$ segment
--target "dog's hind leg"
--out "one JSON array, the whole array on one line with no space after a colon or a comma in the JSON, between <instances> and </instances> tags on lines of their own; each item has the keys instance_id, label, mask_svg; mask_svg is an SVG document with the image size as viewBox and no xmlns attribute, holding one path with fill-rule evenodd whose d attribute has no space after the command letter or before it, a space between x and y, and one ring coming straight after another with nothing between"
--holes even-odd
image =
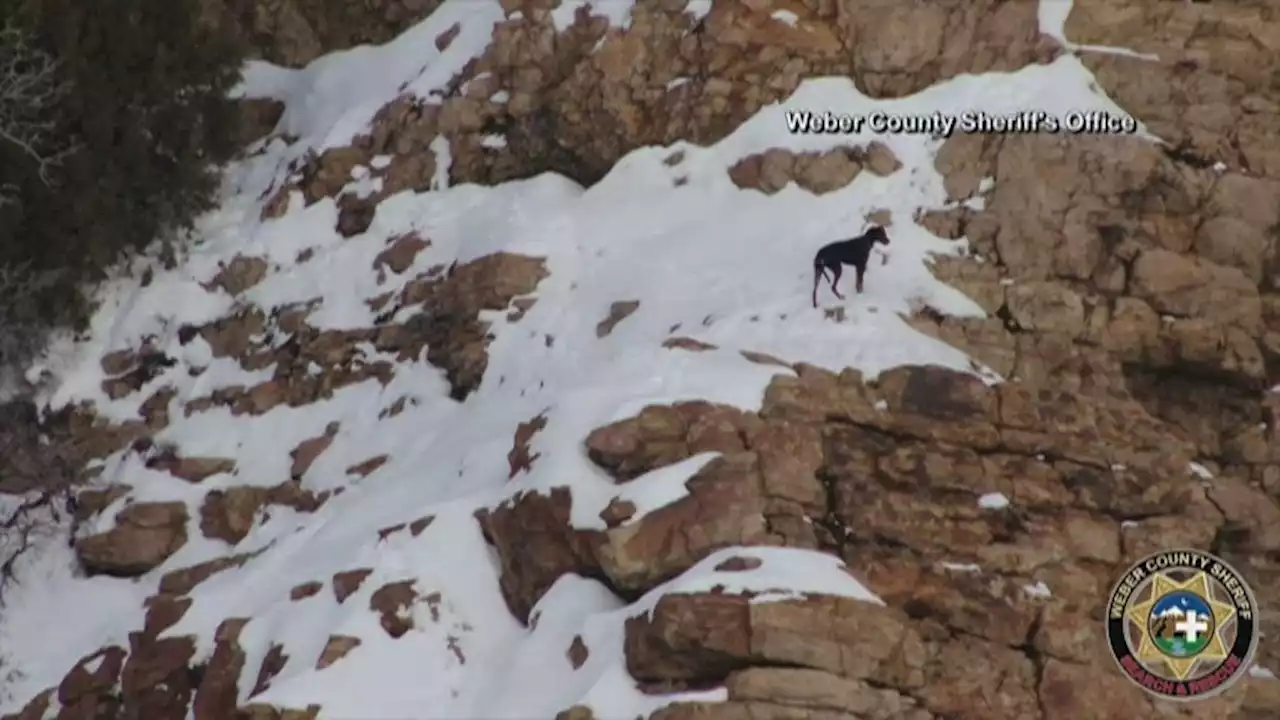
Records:
<instances>
[{"instance_id":1,"label":"dog's hind leg","mask_svg":"<svg viewBox=\"0 0 1280 720\"><path fill-rule=\"evenodd\" d=\"M840 292L838 288L838 284L842 274L842 268L840 265L836 265L832 268L833 276L830 282L832 291L836 296L838 298L843 300L845 298Z\"/></svg>"}]
</instances>

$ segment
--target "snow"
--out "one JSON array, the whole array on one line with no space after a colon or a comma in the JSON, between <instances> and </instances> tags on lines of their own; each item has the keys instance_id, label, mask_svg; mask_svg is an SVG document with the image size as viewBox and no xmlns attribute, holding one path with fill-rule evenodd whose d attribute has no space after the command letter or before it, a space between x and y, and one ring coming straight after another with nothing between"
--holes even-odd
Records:
<instances>
[{"instance_id":1,"label":"snow","mask_svg":"<svg viewBox=\"0 0 1280 720\"><path fill-rule=\"evenodd\" d=\"M588 7L592 16L600 16L606 18L612 27L624 29L630 28L633 0L561 0L560 4L550 13L557 32L562 32L573 25L575 16L580 7Z\"/></svg>"},{"instance_id":2,"label":"snow","mask_svg":"<svg viewBox=\"0 0 1280 720\"><path fill-rule=\"evenodd\" d=\"M1010 505L1009 499L1004 495L1000 493L987 493L978 498L978 506L984 509L994 510L1003 509Z\"/></svg>"},{"instance_id":3,"label":"snow","mask_svg":"<svg viewBox=\"0 0 1280 720\"><path fill-rule=\"evenodd\" d=\"M795 27L799 19L797 15L793 12L785 10L776 10L771 15L772 18L793 27Z\"/></svg>"},{"instance_id":4,"label":"snow","mask_svg":"<svg viewBox=\"0 0 1280 720\"><path fill-rule=\"evenodd\" d=\"M709 14L712 8L712 0L688 0L686 6L685 13L691 15L693 22L700 21Z\"/></svg>"},{"instance_id":5,"label":"snow","mask_svg":"<svg viewBox=\"0 0 1280 720\"><path fill-rule=\"evenodd\" d=\"M633 503L636 512L623 525L635 523L652 511L671 504L685 496L687 480L718 457L720 453L700 453L682 461L649 472L624 485L621 491L608 500L592 502L584 493L574 494L574 528L604 530L608 527L599 514L613 499Z\"/></svg>"},{"instance_id":6,"label":"snow","mask_svg":"<svg viewBox=\"0 0 1280 720\"><path fill-rule=\"evenodd\" d=\"M430 184L430 190L437 191L448 189L450 183L449 175L452 165L452 157L450 145L444 136L437 136L430 145L430 149L435 155L435 172Z\"/></svg>"},{"instance_id":7,"label":"snow","mask_svg":"<svg viewBox=\"0 0 1280 720\"><path fill-rule=\"evenodd\" d=\"M618 485L584 457L581 440L593 429L655 403L700 399L755 411L771 378L788 370L746 361L742 349L837 370L854 367L869 377L905 364L930 364L971 372L966 353L914 330L902 316L923 303L951 316L983 316L975 301L934 279L927 265L933 257L966 252L967 240L942 240L910 220L917 209L946 207L947 195L932 162L941 142L924 135L787 135L784 115L795 110L924 114L979 106L993 113L1036 107L1051 112L1117 109L1073 55L1013 72L960 76L908 97L882 101L865 96L846 78L807 79L788 100L766 107L715 146L675 145L634 150L590 190L551 174L489 187L449 184L449 143L437 137L432 193L403 192L381 202L368 232L345 240L334 231L338 211L332 198L305 207L298 193L282 218L260 221L262 199L305 151L341 146L364 131L379 109L405 91L431 103L452 75L483 51L503 14L500 4L447 0L430 17L389 43L330 54L297 71L252 62L237 94L285 101L279 131L299 138L292 145L277 139L228 171L223 205L199 221L190 257L174 270L156 267L149 285L127 271L107 284L85 340L63 346L41 368L53 378L45 400L53 407L92 401L101 417L118 422L139 418L139 403L161 386L173 387L172 424L155 438L181 454L234 458L237 469L194 486L145 467L139 456L120 453L105 460L100 484L128 481L131 501L185 502L193 518L185 547L139 581L79 577L64 538L51 539L30 556L0 618L0 714L17 710L35 693L57 684L74 661L106 644L127 644L162 573L231 553L225 542L203 539L197 518L204 493L236 485L273 486L290 477L290 450L337 421L339 431L302 480L313 491L345 489L313 514L274 509L233 551L263 553L200 584L188 613L168 634L195 634L200 658L210 654L214 629L227 617L247 617L242 702L270 645L281 644L290 660L259 701L297 707L320 704L323 718L551 717L573 704L587 704L602 718L632 718L679 698L724 699L722 689L691 696L642 694L624 670L621 630L626 619L650 611L665 593L756 591L755 603L821 592L880 602L832 557L795 549L724 549L628 606L593 580L565 576L539 601L535 628L513 620L499 592L497 563L474 521L474 512L510 502L521 494L571 487L575 527L599 528L599 511L616 497L636 504L636 518L684 498L685 482L716 456L705 453ZM308 322L320 329L370 328L376 315L365 302L435 265L466 262L499 251L544 258L549 275L532 294L538 301L516 324L493 312L488 366L481 387L462 404L451 400L441 372L425 362L405 362L386 388L372 380L340 389L325 401L238 418L219 407L185 417L180 405L226 387L265 381L274 368L248 372L198 339L182 346L177 329L222 318L244 303L269 308L322 299ZM726 172L741 156L775 147L816 151L882 140L905 166L885 179L863 172L847 187L818 197L792 185L771 196L735 187ZM810 307L811 251L856 229L877 208L892 211L893 258L870 272L865 293L841 302L825 293L823 305L845 310L839 323ZM179 362L135 394L115 401L103 395L100 356L150 336ZM368 599L377 588L403 579L434 601L414 606L415 629L394 641L381 630ZM263 257L272 270L240 299L201 286L237 255ZM371 263L391 237L411 230L432 240L406 273L379 282ZM339 605L329 588L301 602L289 601L290 588L360 567L372 572L358 592ZM529 442L537 461L509 482L506 456L517 424L542 413L548 422ZM330 669L313 669L328 636L358 636L363 643ZM594 332L612 303L632 298L641 306L603 339ZM718 349L696 353L661 347L675 328ZM590 7L619 28L629 24L630 2L599 2ZM354 484L344 469L384 452L390 458L376 473ZM399 532L379 541L379 529L429 516L435 519L419 536ZM751 571L721 572L714 567L734 556L756 557L763 564ZM579 634L591 653L576 671L564 652ZM442 53L433 40L456 23L461 32ZM1009 499L994 493L979 500L982 507L1005 508ZM401 397L412 400L398 416L379 416ZM581 3L564 3L552 13L563 23ZM711 3L691 0L687 12L701 18ZM363 192L377 187L367 174L352 180ZM663 161L677 150L686 156L676 168ZM20 657L22 673L4 673Z\"/></svg>"},{"instance_id":8,"label":"snow","mask_svg":"<svg viewBox=\"0 0 1280 720\"><path fill-rule=\"evenodd\" d=\"M1214 479L1213 473L1205 466L1197 462L1191 462L1189 465L1189 471L1202 480L1209 481Z\"/></svg>"},{"instance_id":9,"label":"snow","mask_svg":"<svg viewBox=\"0 0 1280 720\"><path fill-rule=\"evenodd\" d=\"M1024 592L1031 597L1042 598L1047 598L1053 596L1047 585L1041 581L1037 581L1036 583L1023 586Z\"/></svg>"},{"instance_id":10,"label":"snow","mask_svg":"<svg viewBox=\"0 0 1280 720\"><path fill-rule=\"evenodd\" d=\"M426 19L383 46L364 45L322 56L300 70L289 70L261 61L250 61L242 81L232 94L246 98L268 98L285 102L286 108L277 127L280 132L304 138L316 138L311 144L317 151L349 144L388 101L406 91L428 101L441 92L472 58L478 56L491 41L494 26L504 18L500 3L448 0ZM457 23L459 33L443 52L436 49L434 40Z\"/></svg>"}]
</instances>

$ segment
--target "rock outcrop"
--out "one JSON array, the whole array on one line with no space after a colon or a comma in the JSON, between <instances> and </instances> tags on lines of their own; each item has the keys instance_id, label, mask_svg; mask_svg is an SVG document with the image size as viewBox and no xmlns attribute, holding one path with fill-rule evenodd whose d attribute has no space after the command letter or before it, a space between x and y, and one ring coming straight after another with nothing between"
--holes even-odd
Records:
<instances>
[{"instance_id":1,"label":"rock outcrop","mask_svg":"<svg viewBox=\"0 0 1280 720\"><path fill-rule=\"evenodd\" d=\"M334 4L316 0L272 0L265 2L250 0L236 0L232 2L203 2L203 19L212 27L221 29L240 41L251 55L285 67L301 67L324 54L364 44L381 44L394 38L403 31L431 14L440 4L440 0L376 0L354 4Z\"/></svg>"},{"instance_id":2,"label":"rock outcrop","mask_svg":"<svg viewBox=\"0 0 1280 720\"><path fill-rule=\"evenodd\" d=\"M504 565L503 588L516 615L522 618L558 576L570 572L603 579L625 596L641 593L725 546L782 545L835 553L859 570L867 585L897 611L853 606L869 618L886 612L919 634L902 650L878 634L850 629L848 645L830 639L833 610L825 606L784 626L812 636L781 643L782 652L804 652L803 661L742 645L772 634L748 625L754 613L787 613L782 604L754 605L726 596L667 598L649 622L634 621L628 628L628 661L635 677L662 687L715 685L741 670L794 664L838 676L821 682L854 694L870 713L923 712L919 717L1155 717L1146 696L1115 674L1096 620L1114 580L1129 562L1163 547L1212 547L1258 573L1259 603L1280 602L1279 587L1267 584L1265 556L1280 538L1272 529L1280 517L1273 498L1241 476L1219 475L1208 486L1189 466L1196 450L1134 399L1096 397L1019 382L990 387L970 375L932 367L894 369L869 385L854 371L838 375L802 365L797 378L775 377L758 415L697 403L648 408L638 416L598 430L586 441L589 455L621 483L704 451L723 454L688 481L686 498L604 532L569 527L569 495L529 496L484 519ZM672 708L670 717L755 717L729 705L702 711ZM884 672L842 667L841 662L870 662L876 651L888 655ZM1224 713L1245 701L1238 691L1213 707ZM1103 694L1068 691L1083 686L1114 688ZM1002 496L1007 506L984 507L983 497ZM888 621L867 620L890 633Z\"/></svg>"}]
</instances>

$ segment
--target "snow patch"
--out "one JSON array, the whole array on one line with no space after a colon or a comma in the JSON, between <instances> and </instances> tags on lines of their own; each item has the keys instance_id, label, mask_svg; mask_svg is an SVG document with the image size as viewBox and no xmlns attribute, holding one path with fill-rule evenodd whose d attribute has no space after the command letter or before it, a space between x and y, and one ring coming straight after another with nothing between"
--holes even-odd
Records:
<instances>
[{"instance_id":1,"label":"snow patch","mask_svg":"<svg viewBox=\"0 0 1280 720\"><path fill-rule=\"evenodd\" d=\"M987 493L978 498L978 506L984 509L994 510L1003 509L1010 505L1009 499L1004 495L1000 493Z\"/></svg>"},{"instance_id":2,"label":"snow patch","mask_svg":"<svg viewBox=\"0 0 1280 720\"><path fill-rule=\"evenodd\" d=\"M556 29L557 33L563 32L573 25L576 14L579 8L584 7L588 8L592 16L604 17L608 20L610 26L622 29L630 29L633 0L561 0L560 4L551 12L551 17Z\"/></svg>"},{"instance_id":3,"label":"snow patch","mask_svg":"<svg viewBox=\"0 0 1280 720\"><path fill-rule=\"evenodd\" d=\"M650 512L674 503L687 496L686 482L721 454L712 452L697 454L687 459L649 472L626 483L620 492L604 502L591 503L589 499L577 493L574 498L572 525L579 529L606 530L607 526L599 514L613 499L634 504L635 512L623 525L637 522Z\"/></svg>"},{"instance_id":4,"label":"snow patch","mask_svg":"<svg viewBox=\"0 0 1280 720\"><path fill-rule=\"evenodd\" d=\"M448 188L452 161L451 148L448 140L444 135L439 135L431 142L429 149L435 154L435 171L430 184L430 189L434 191L440 191Z\"/></svg>"},{"instance_id":5,"label":"snow patch","mask_svg":"<svg viewBox=\"0 0 1280 720\"><path fill-rule=\"evenodd\" d=\"M792 27L796 26L799 19L797 15L793 12L785 10L776 10L771 15L772 18L788 25Z\"/></svg>"},{"instance_id":6,"label":"snow patch","mask_svg":"<svg viewBox=\"0 0 1280 720\"><path fill-rule=\"evenodd\" d=\"M1026 594L1032 597L1041 598L1047 598L1053 596L1047 585L1043 581L1039 581L1030 585L1024 585L1023 589Z\"/></svg>"},{"instance_id":7,"label":"snow patch","mask_svg":"<svg viewBox=\"0 0 1280 720\"><path fill-rule=\"evenodd\" d=\"M691 15L694 22L699 22L709 14L712 8L712 0L688 0L685 9L685 13Z\"/></svg>"}]
</instances>

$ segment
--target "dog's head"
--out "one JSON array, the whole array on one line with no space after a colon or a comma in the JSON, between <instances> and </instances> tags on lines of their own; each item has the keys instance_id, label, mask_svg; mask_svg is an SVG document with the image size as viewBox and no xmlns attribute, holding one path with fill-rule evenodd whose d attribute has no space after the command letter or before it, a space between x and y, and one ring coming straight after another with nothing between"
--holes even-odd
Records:
<instances>
[{"instance_id":1,"label":"dog's head","mask_svg":"<svg viewBox=\"0 0 1280 720\"><path fill-rule=\"evenodd\" d=\"M876 225L866 231L866 236L874 242L889 245L890 241L886 231L884 227Z\"/></svg>"}]
</instances>

